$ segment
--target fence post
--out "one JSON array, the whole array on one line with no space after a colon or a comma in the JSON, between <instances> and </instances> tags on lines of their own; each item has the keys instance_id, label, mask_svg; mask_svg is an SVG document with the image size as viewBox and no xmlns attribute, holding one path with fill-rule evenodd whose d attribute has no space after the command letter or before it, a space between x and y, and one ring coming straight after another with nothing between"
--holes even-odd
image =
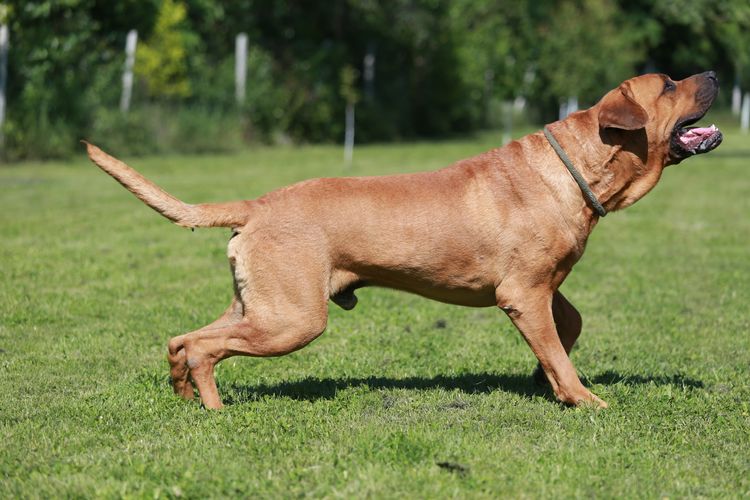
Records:
<instances>
[{"instance_id":1,"label":"fence post","mask_svg":"<svg viewBox=\"0 0 750 500\"><path fill-rule=\"evenodd\" d=\"M247 63L248 36L244 33L240 33L236 36L235 49L235 96L238 104L243 104L245 99L246 89Z\"/></svg>"},{"instance_id":2,"label":"fence post","mask_svg":"<svg viewBox=\"0 0 750 500\"><path fill-rule=\"evenodd\" d=\"M129 111L132 93L133 81L133 68L134 66L138 35L136 30L130 30L127 35L125 52L126 50L126 56L125 67L123 75L123 87L120 104L120 108L121 112L125 113Z\"/></svg>"},{"instance_id":3,"label":"fence post","mask_svg":"<svg viewBox=\"0 0 750 500\"><path fill-rule=\"evenodd\" d=\"M355 104L349 101L346 106L345 127L345 138L344 159L346 166L350 166L352 161L353 153L355 130Z\"/></svg>"},{"instance_id":4,"label":"fence post","mask_svg":"<svg viewBox=\"0 0 750 500\"><path fill-rule=\"evenodd\" d=\"M6 102L5 99L5 93L7 77L7 62L9 39L9 34L8 27L5 23L0 26L0 148L4 145L4 136L2 131L2 127L4 122Z\"/></svg>"},{"instance_id":5,"label":"fence post","mask_svg":"<svg viewBox=\"0 0 750 500\"><path fill-rule=\"evenodd\" d=\"M577 96L569 96L567 101L561 101L559 108L559 119L561 120L565 118L574 112L578 111L579 107L578 100Z\"/></svg>"},{"instance_id":6,"label":"fence post","mask_svg":"<svg viewBox=\"0 0 750 500\"><path fill-rule=\"evenodd\" d=\"M573 113L578 111L579 107L578 100L577 96L571 96L568 98L567 109L567 114L569 115Z\"/></svg>"},{"instance_id":7,"label":"fence post","mask_svg":"<svg viewBox=\"0 0 750 500\"><path fill-rule=\"evenodd\" d=\"M512 139L513 129L513 118L514 110L513 101L509 100L504 100L502 103L503 117L503 121L504 127L502 137L502 144L505 145L509 143Z\"/></svg>"},{"instance_id":8,"label":"fence post","mask_svg":"<svg viewBox=\"0 0 750 500\"><path fill-rule=\"evenodd\" d=\"M741 128L742 132L746 134L750 128L750 92L745 92L742 102L741 115Z\"/></svg>"},{"instance_id":9,"label":"fence post","mask_svg":"<svg viewBox=\"0 0 750 500\"><path fill-rule=\"evenodd\" d=\"M741 91L739 78L739 74L737 74L734 84L732 94L732 103L731 108L732 112L735 116L740 114L741 108L741 99L742 95Z\"/></svg>"},{"instance_id":10,"label":"fence post","mask_svg":"<svg viewBox=\"0 0 750 500\"><path fill-rule=\"evenodd\" d=\"M348 65L342 68L340 74L340 90L341 96L346 103L345 114L345 128L344 161L347 168L351 165L353 153L355 129L355 107L360 98L360 95L356 87L356 80L359 74L357 70Z\"/></svg>"}]
</instances>

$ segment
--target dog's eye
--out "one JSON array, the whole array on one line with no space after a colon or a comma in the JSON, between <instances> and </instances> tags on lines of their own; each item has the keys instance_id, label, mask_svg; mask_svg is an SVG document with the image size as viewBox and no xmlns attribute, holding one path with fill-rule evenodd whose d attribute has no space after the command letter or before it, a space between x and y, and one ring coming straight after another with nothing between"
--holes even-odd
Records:
<instances>
[{"instance_id":1,"label":"dog's eye","mask_svg":"<svg viewBox=\"0 0 750 500\"><path fill-rule=\"evenodd\" d=\"M663 93L670 92L676 90L676 85L673 81L668 79L664 83Z\"/></svg>"}]
</instances>

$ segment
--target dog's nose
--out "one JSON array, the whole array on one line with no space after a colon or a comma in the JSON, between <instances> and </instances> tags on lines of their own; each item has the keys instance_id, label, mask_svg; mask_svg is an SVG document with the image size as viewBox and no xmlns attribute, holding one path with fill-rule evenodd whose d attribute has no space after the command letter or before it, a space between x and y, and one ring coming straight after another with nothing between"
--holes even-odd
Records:
<instances>
[{"instance_id":1,"label":"dog's nose","mask_svg":"<svg viewBox=\"0 0 750 500\"><path fill-rule=\"evenodd\" d=\"M704 73L704 76L713 83L717 85L718 85L718 79L715 72L713 71L708 71Z\"/></svg>"}]
</instances>

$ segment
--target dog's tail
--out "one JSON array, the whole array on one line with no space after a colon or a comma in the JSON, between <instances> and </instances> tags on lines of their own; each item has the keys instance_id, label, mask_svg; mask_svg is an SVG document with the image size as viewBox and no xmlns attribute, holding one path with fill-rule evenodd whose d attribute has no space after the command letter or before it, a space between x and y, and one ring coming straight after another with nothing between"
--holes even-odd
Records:
<instances>
[{"instance_id":1,"label":"dog's tail","mask_svg":"<svg viewBox=\"0 0 750 500\"><path fill-rule=\"evenodd\" d=\"M250 217L250 201L241 201L222 203L199 204L195 205L185 203L169 194L121 161L107 154L96 146L85 141L81 141L86 145L88 155L92 162L114 178L137 197L153 209L180 226L193 228L198 227L240 227L246 224Z\"/></svg>"}]
</instances>

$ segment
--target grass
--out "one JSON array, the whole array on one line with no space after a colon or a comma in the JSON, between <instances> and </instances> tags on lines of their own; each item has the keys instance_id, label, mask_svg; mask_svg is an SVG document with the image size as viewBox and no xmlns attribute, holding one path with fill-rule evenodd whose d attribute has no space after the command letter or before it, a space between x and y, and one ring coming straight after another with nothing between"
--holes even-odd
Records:
<instances>
[{"instance_id":1,"label":"grass","mask_svg":"<svg viewBox=\"0 0 750 500\"><path fill-rule=\"evenodd\" d=\"M0 497L201 497L205 496L320 497L750 497L750 157L750 138L731 131L718 151L668 169L659 187L633 207L605 218L590 238L588 251L562 288L584 316L584 332L573 358L586 385L611 404L607 411L563 408L529 379L535 362L530 351L501 311L449 306L389 290L361 289L359 306L349 313L332 306L328 331L305 350L277 359L232 358L217 367L218 387L228 407L216 413L172 396L165 356L167 338L212 321L230 301L230 281L225 255L227 230L182 231L148 209L82 157L67 163L24 164L0 169L0 443ZM250 197L303 178L432 169L495 146L497 135L458 141L358 148L352 169L341 167L341 150L332 147L262 148L231 156L143 158L131 163L171 192L188 201L211 201Z\"/></svg>"}]
</instances>

